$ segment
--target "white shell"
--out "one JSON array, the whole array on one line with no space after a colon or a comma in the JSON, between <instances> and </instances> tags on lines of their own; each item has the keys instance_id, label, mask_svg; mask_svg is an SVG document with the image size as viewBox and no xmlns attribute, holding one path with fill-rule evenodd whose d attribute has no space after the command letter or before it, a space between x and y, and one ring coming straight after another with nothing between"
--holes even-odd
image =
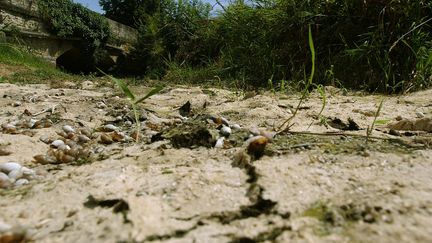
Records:
<instances>
[{"instance_id":1,"label":"white shell","mask_svg":"<svg viewBox=\"0 0 432 243\"><path fill-rule=\"evenodd\" d=\"M234 130L240 130L241 128L242 127L238 124L232 124L230 127Z\"/></svg>"},{"instance_id":2,"label":"white shell","mask_svg":"<svg viewBox=\"0 0 432 243\"><path fill-rule=\"evenodd\" d=\"M230 127L226 126L223 126L220 130L221 135L228 137L231 133L232 132Z\"/></svg>"},{"instance_id":3,"label":"white shell","mask_svg":"<svg viewBox=\"0 0 432 243\"><path fill-rule=\"evenodd\" d=\"M12 106L15 107L21 106L23 104L19 101L17 101L13 103Z\"/></svg>"},{"instance_id":4,"label":"white shell","mask_svg":"<svg viewBox=\"0 0 432 243\"><path fill-rule=\"evenodd\" d=\"M78 141L81 143L85 143L90 141L91 139L85 135L79 135L78 137Z\"/></svg>"},{"instance_id":5,"label":"white shell","mask_svg":"<svg viewBox=\"0 0 432 243\"><path fill-rule=\"evenodd\" d=\"M107 108L107 105L103 102L98 102L96 105L97 108L102 109Z\"/></svg>"},{"instance_id":6,"label":"white shell","mask_svg":"<svg viewBox=\"0 0 432 243\"><path fill-rule=\"evenodd\" d=\"M29 123L28 121L28 125L30 128L34 128L33 127L37 121L36 119L30 119Z\"/></svg>"},{"instance_id":7,"label":"white shell","mask_svg":"<svg viewBox=\"0 0 432 243\"><path fill-rule=\"evenodd\" d=\"M425 117L424 113L420 112L416 112L417 119L418 118L424 118Z\"/></svg>"},{"instance_id":8,"label":"white shell","mask_svg":"<svg viewBox=\"0 0 432 243\"><path fill-rule=\"evenodd\" d=\"M57 148L58 148L63 145L65 145L64 141L60 140L56 140L52 142L51 145Z\"/></svg>"},{"instance_id":9,"label":"white shell","mask_svg":"<svg viewBox=\"0 0 432 243\"><path fill-rule=\"evenodd\" d=\"M221 137L216 141L215 148L223 148L225 137Z\"/></svg>"},{"instance_id":10,"label":"white shell","mask_svg":"<svg viewBox=\"0 0 432 243\"><path fill-rule=\"evenodd\" d=\"M6 130L16 129L16 126L12 124L8 123L10 124L3 124L2 127L5 131Z\"/></svg>"},{"instance_id":11,"label":"white shell","mask_svg":"<svg viewBox=\"0 0 432 243\"><path fill-rule=\"evenodd\" d=\"M12 228L13 227L9 225L2 221L0 221L0 234L5 233L11 230Z\"/></svg>"},{"instance_id":12,"label":"white shell","mask_svg":"<svg viewBox=\"0 0 432 243\"><path fill-rule=\"evenodd\" d=\"M8 182L9 180L9 179L8 175L2 172L0 172L0 185L4 183L4 182Z\"/></svg>"},{"instance_id":13,"label":"white shell","mask_svg":"<svg viewBox=\"0 0 432 243\"><path fill-rule=\"evenodd\" d=\"M30 182L26 179L21 179L17 180L14 184L16 186L21 186L29 183Z\"/></svg>"},{"instance_id":14,"label":"white shell","mask_svg":"<svg viewBox=\"0 0 432 243\"><path fill-rule=\"evenodd\" d=\"M57 147L59 150L66 151L71 149L72 148L68 145L65 144L61 145Z\"/></svg>"},{"instance_id":15,"label":"white shell","mask_svg":"<svg viewBox=\"0 0 432 243\"><path fill-rule=\"evenodd\" d=\"M110 124L108 124L104 126L104 130L108 132L114 131L118 131L120 129L114 125Z\"/></svg>"},{"instance_id":16,"label":"white shell","mask_svg":"<svg viewBox=\"0 0 432 243\"><path fill-rule=\"evenodd\" d=\"M229 126L229 122L226 118L222 117L221 116L221 120L224 125Z\"/></svg>"},{"instance_id":17,"label":"white shell","mask_svg":"<svg viewBox=\"0 0 432 243\"><path fill-rule=\"evenodd\" d=\"M46 135L44 135L42 136L38 139L44 143L48 144L50 141L50 137Z\"/></svg>"},{"instance_id":18,"label":"white shell","mask_svg":"<svg viewBox=\"0 0 432 243\"><path fill-rule=\"evenodd\" d=\"M19 179L23 176L22 170L20 169L18 170L14 170L10 172L9 172L8 176L11 180L15 181Z\"/></svg>"},{"instance_id":19,"label":"white shell","mask_svg":"<svg viewBox=\"0 0 432 243\"><path fill-rule=\"evenodd\" d=\"M0 171L1 171L7 174L12 171L15 170L19 170L23 167L19 164L14 162L6 162L8 163L4 163L0 164Z\"/></svg>"},{"instance_id":20,"label":"white shell","mask_svg":"<svg viewBox=\"0 0 432 243\"><path fill-rule=\"evenodd\" d=\"M26 167L23 166L21 170L22 170L23 176L29 177L27 176L33 176L35 175L35 171Z\"/></svg>"},{"instance_id":21,"label":"white shell","mask_svg":"<svg viewBox=\"0 0 432 243\"><path fill-rule=\"evenodd\" d=\"M74 128L69 125L64 125L62 128L64 132L68 133L72 133L75 132Z\"/></svg>"}]
</instances>

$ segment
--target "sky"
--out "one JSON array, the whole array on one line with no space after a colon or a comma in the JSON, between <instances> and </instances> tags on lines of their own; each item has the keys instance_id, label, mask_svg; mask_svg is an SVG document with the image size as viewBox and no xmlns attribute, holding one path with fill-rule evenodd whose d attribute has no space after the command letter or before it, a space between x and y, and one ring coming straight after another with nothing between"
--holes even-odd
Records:
<instances>
[{"instance_id":1,"label":"sky","mask_svg":"<svg viewBox=\"0 0 432 243\"><path fill-rule=\"evenodd\" d=\"M99 5L99 1L97 0L73 0L74 2L79 3L88 8L94 11L99 13L103 13L103 11ZM216 1L214 0L204 0L204 1L209 3L213 6L214 5ZM219 2L223 3L228 1L227 0L222 0ZM221 9L217 7L219 6L215 6L214 9Z\"/></svg>"}]
</instances>

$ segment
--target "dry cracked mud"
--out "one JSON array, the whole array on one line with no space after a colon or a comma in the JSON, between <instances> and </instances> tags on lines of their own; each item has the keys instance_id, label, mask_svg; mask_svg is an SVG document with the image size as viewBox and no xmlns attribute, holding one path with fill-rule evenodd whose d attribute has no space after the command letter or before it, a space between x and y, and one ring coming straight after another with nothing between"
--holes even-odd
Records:
<instances>
[{"instance_id":1,"label":"dry cracked mud","mask_svg":"<svg viewBox=\"0 0 432 243\"><path fill-rule=\"evenodd\" d=\"M3 83L0 87L0 124L9 124L31 118L35 120L50 119L52 125L39 129L21 128L14 132L0 132L0 163L13 161L33 169L38 176L27 185L0 189L0 235L4 241L12 236L36 242L432 242L432 172L431 131L390 131L386 124L403 119L427 119L432 117L432 89L401 96L385 97L377 124L369 139L365 138L367 128L372 124L381 96L353 93L348 95L335 88L327 87L327 105L320 117L322 101L315 92L305 101L287 132L277 134L267 146L263 157L236 162L236 156L245 149L244 144L229 144L223 148L197 145L193 136L187 139L194 140L187 146L173 146L172 141L160 134L168 129L178 128L200 116L223 117L249 131L264 130L270 133L291 115L299 100L299 96L267 93L246 97L243 93L213 88L189 87L169 87L141 104L142 138L139 142L129 141L100 143L101 127L111 122L127 133L134 128L127 101L113 87L96 87L87 83L84 90L80 84L68 89L52 89L46 85L18 85ZM68 163L35 163L34 156L47 153L51 146L41 141L42 137L57 138L65 124L77 129L85 127L94 131L88 158ZM332 127L331 122L345 123L349 118L358 125L359 131L344 131ZM179 115L179 108L189 100L193 114L187 119ZM149 89L134 87L136 93ZM217 132L217 125L205 124Z\"/></svg>"}]
</instances>

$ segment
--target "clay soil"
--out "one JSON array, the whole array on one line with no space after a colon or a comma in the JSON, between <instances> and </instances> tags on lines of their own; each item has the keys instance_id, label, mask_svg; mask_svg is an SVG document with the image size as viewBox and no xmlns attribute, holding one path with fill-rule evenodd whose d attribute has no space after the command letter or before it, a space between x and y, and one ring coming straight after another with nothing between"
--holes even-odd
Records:
<instances>
[{"instance_id":1,"label":"clay soil","mask_svg":"<svg viewBox=\"0 0 432 243\"><path fill-rule=\"evenodd\" d=\"M401 118L414 119L421 116L432 117L432 89L401 96L385 97L378 119L382 123L376 125L369 139L365 138L367 128L371 125L382 96L345 93L338 89L327 87L327 104L321 116L322 99L314 92L302 105L289 130L276 135L262 157L239 163L235 158L245 149L244 144L228 145L223 148L199 146L173 146L171 139L153 138L164 131L205 115L221 116L245 129L273 132L293 113L300 96L268 93L250 94L213 88L169 86L140 105L142 125L142 139L137 143L133 141L108 144L100 143L100 132L95 132L91 149L93 157L81 162L50 164L37 164L33 157L47 152L51 147L40 139L44 137L56 138L64 125L69 125L77 129L84 127L97 131L105 124L112 123L128 134L134 126L122 122L131 106L117 89L109 85L97 86L87 82L83 87L80 83L68 88L53 89L46 85L30 85L0 84L0 124L31 118L37 119L50 118L54 125L39 129L22 129L16 134L0 133L0 146L11 154L0 156L0 163L13 161L34 169L39 177L27 185L15 188L0 189L0 224L12 226L11 232L24 235L27 240L38 242L432 242L432 167L431 134L426 131L399 131L390 135L386 125ZM357 131L344 131L331 126L336 117L346 123L349 117L359 126ZM187 102L191 103L191 111L187 119L179 115L179 108ZM145 88L133 87L136 93L144 93ZM54 106L54 112L37 113Z\"/></svg>"}]
</instances>

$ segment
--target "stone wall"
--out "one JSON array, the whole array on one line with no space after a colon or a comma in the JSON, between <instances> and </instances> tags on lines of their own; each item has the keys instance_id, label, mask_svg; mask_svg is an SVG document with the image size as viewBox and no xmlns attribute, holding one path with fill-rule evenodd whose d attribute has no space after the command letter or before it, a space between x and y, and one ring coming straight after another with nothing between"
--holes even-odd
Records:
<instances>
[{"instance_id":1,"label":"stone wall","mask_svg":"<svg viewBox=\"0 0 432 243\"><path fill-rule=\"evenodd\" d=\"M39 17L37 6L37 0L0 0L0 28L3 26L9 26L11 30L17 29L26 32L34 32L33 35L38 33L42 36L49 36L54 37L49 33L48 29ZM137 37L137 32L135 29L112 20L107 19L111 30L113 40L112 44L120 46L126 43L130 43L135 41Z\"/></svg>"}]
</instances>

